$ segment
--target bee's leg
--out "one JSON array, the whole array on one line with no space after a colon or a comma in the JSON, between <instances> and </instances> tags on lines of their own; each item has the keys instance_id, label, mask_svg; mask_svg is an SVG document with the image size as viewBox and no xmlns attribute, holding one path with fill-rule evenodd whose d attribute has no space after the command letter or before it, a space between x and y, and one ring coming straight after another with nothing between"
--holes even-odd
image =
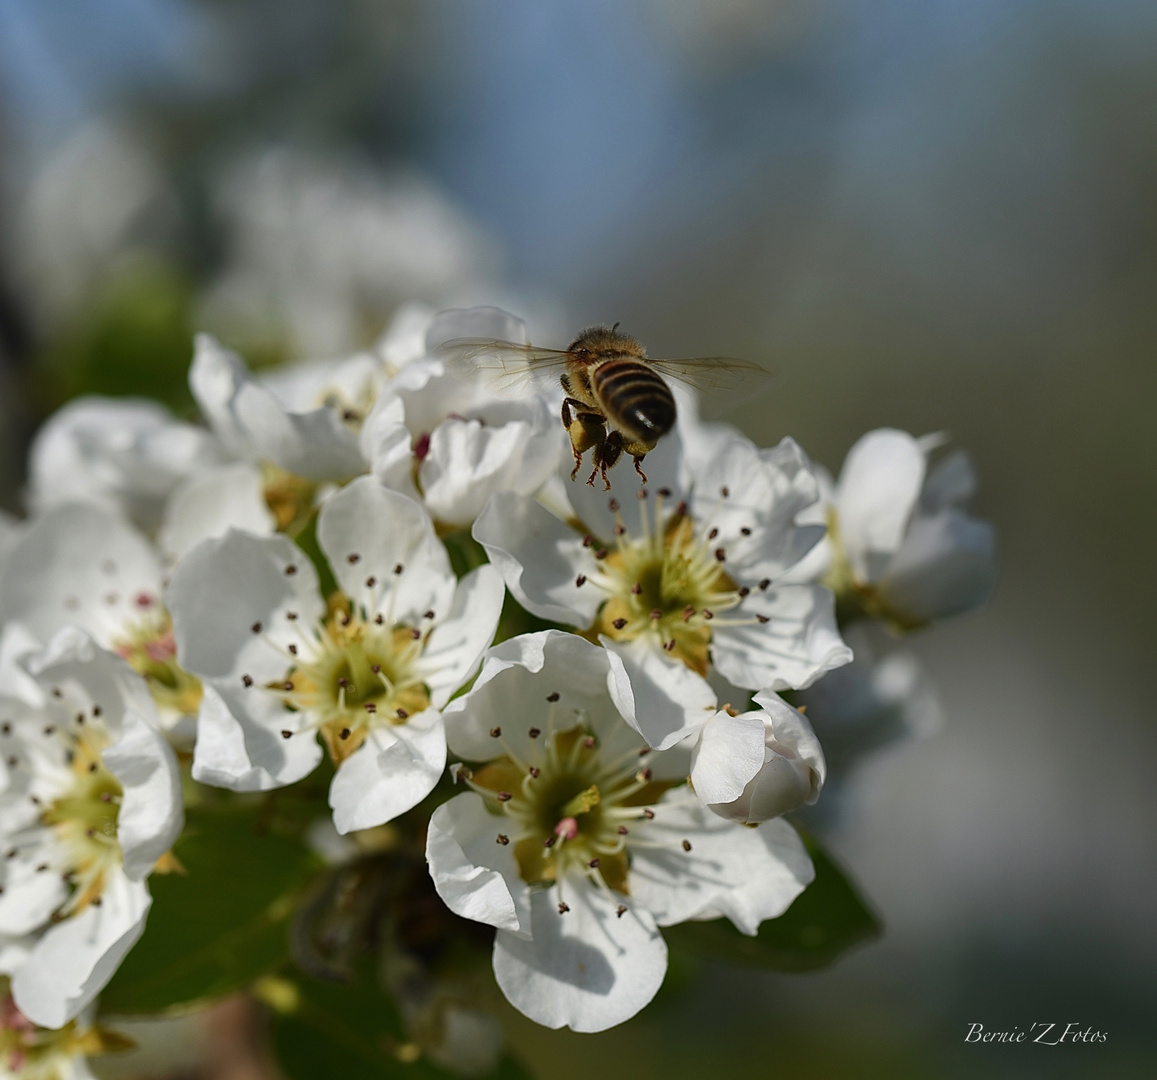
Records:
<instances>
[{"instance_id":1,"label":"bee's leg","mask_svg":"<svg viewBox=\"0 0 1157 1080\"><path fill-rule=\"evenodd\" d=\"M597 470L601 475L606 491L611 487L607 474L608 468L612 468L618 461L622 453L623 448L622 435L616 430L611 430L596 451ZM594 473L588 482L593 483Z\"/></svg>"},{"instance_id":2,"label":"bee's leg","mask_svg":"<svg viewBox=\"0 0 1157 1080\"><path fill-rule=\"evenodd\" d=\"M602 416L590 412L587 406L573 398L566 398L562 406L562 420L570 438L575 465L570 478L575 480L582 463L582 457L586 450L600 445L605 437L605 424Z\"/></svg>"},{"instance_id":3,"label":"bee's leg","mask_svg":"<svg viewBox=\"0 0 1157 1080\"><path fill-rule=\"evenodd\" d=\"M643 454L633 455L633 462L635 470L641 478L645 485L648 481L647 475L643 471L641 467L641 463L645 455Z\"/></svg>"}]
</instances>

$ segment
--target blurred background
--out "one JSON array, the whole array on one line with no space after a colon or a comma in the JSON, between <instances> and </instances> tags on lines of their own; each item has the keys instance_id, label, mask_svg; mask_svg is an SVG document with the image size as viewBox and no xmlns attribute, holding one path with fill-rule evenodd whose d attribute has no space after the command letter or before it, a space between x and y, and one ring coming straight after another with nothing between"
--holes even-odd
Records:
<instances>
[{"instance_id":1,"label":"blurred background","mask_svg":"<svg viewBox=\"0 0 1157 1080\"><path fill-rule=\"evenodd\" d=\"M987 608L910 639L940 689L948 722L936 738L894 747L860 769L830 842L885 923L885 936L818 974L775 976L708 968L678 975L639 1020L597 1037L546 1033L510 1013L507 1034L541 1077L668 1077L755 1073L818 1077L1123 1077L1156 1075L1157 734L1154 641L1157 467L1157 5L1121 0L494 0L0 0L0 506L19 512L26 444L43 416L77 392L149 394L190 412L184 380L194 329L211 329L255 363L335 355L373 341L400 302L497 303L525 315L535 341L562 345L586 323L620 321L657 355L737 354L774 369L774 392L728 417L765 445L789 433L829 468L870 427L947 432L973 455L982 482L977 511L1000 529L1002 581ZM1073 1022L1108 1034L1090 1046L967 1046L963 1037L974 1021L996 1029ZM186 1068L194 1071L204 1043L190 1040ZM219 1060L214 1075L249 1075Z\"/></svg>"}]
</instances>

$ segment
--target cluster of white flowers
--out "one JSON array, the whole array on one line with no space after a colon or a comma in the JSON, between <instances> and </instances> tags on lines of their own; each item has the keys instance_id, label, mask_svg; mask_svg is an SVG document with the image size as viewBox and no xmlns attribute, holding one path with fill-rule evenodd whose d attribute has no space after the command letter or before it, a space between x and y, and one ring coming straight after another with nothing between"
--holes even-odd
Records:
<instances>
[{"instance_id":1,"label":"cluster of white flowers","mask_svg":"<svg viewBox=\"0 0 1157 1080\"><path fill-rule=\"evenodd\" d=\"M646 483L626 466L613 470L610 490L571 481L565 432L547 399L502 400L449 371L436 346L454 337L526 341L521 322L493 308L441 313L406 307L372 351L257 375L212 337L198 337L189 382L206 427L179 421L150 401L81 399L50 419L32 447L27 521L0 520L0 971L11 978L12 1005L31 1024L61 1030L90 1006L141 933L149 906L148 875L171 868L170 848L182 829L181 762L197 782L247 793L296 783L330 757L332 824L340 834L372 829L411 811L451 777L463 790L428 814L426 858L436 891L455 914L497 927L492 964L499 987L515 1007L544 1025L596 1032L634 1016L657 992L668 962L660 927L726 917L745 935L784 912L814 877L810 856L784 814L817 800L826 779L825 726L839 742L843 714L864 746L891 736L924 683L895 658L855 660L840 628L860 616L907 630L979 603L992 584L992 531L959 509L974 483L962 455L925 470L936 441L880 430L860 440L835 485L791 439L762 450L735 429L702 423L685 397L679 425L648 455Z\"/></svg>"}]
</instances>

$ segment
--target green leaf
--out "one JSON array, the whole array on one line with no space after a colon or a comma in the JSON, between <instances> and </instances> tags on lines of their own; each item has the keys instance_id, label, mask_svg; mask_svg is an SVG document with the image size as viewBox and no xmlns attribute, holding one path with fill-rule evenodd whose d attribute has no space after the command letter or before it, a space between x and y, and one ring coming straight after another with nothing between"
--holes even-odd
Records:
<instances>
[{"instance_id":1,"label":"green leaf","mask_svg":"<svg viewBox=\"0 0 1157 1080\"><path fill-rule=\"evenodd\" d=\"M186 872L151 876L148 883L154 900L144 934L100 997L103 1010L109 1013L155 1012L229 994L248 986L255 978L284 964L288 953L287 927L304 886L321 865L302 843L265 830L264 804L232 799L189 812L186 828L173 851Z\"/></svg>"},{"instance_id":2,"label":"green leaf","mask_svg":"<svg viewBox=\"0 0 1157 1080\"><path fill-rule=\"evenodd\" d=\"M742 935L727 919L686 923L664 930L670 948L684 950L708 960L779 971L804 971L824 967L853 946L879 936L883 927L840 868L812 837L803 836L815 866L816 878L781 917L761 923L757 936Z\"/></svg>"},{"instance_id":3,"label":"green leaf","mask_svg":"<svg viewBox=\"0 0 1157 1080\"><path fill-rule=\"evenodd\" d=\"M364 965L356 982L332 983L301 977L265 980L258 987L258 995L274 1007L271 1027L272 1045L281 1071L291 1080L316 1080L329 1075L347 1080L382 1080L389 1077L410 1080L451 1080L452 1075L424 1058L416 1045L409 1041L395 1004ZM530 1080L530 1076L516 1060L506 1055L483 1080Z\"/></svg>"}]
</instances>

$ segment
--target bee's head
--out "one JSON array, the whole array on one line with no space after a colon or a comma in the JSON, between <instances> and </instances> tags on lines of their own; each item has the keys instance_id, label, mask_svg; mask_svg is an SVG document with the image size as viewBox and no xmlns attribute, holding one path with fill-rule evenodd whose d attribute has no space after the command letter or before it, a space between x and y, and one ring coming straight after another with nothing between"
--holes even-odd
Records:
<instances>
[{"instance_id":1,"label":"bee's head","mask_svg":"<svg viewBox=\"0 0 1157 1080\"><path fill-rule=\"evenodd\" d=\"M592 361L625 355L640 358L646 357L645 348L635 339L617 331L619 324L615 322L614 327L597 326L586 329L576 337L567 350L582 361Z\"/></svg>"}]
</instances>

